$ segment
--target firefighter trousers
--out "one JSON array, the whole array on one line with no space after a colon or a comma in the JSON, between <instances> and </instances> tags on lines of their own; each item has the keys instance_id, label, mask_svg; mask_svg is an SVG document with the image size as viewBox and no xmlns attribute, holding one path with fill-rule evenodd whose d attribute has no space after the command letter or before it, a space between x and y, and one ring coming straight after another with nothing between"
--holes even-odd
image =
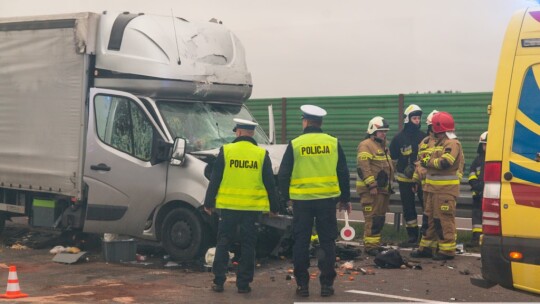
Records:
<instances>
[{"instance_id":1,"label":"firefighter trousers","mask_svg":"<svg viewBox=\"0 0 540 304\"><path fill-rule=\"evenodd\" d=\"M421 186L419 185L416 194L412 189L415 183L405 182L398 182L399 187L401 202L402 202L403 214L407 228L418 228L416 205L415 200L417 195L419 200L422 207L423 207L423 192Z\"/></svg>"},{"instance_id":2,"label":"firefighter trousers","mask_svg":"<svg viewBox=\"0 0 540 304\"><path fill-rule=\"evenodd\" d=\"M420 251L432 249L433 250L438 248L439 253L451 256L455 256L456 244L456 227L455 223L456 201L456 197L450 194L431 193L427 193L424 197L426 201L425 208L425 213L428 218L428 229L422 237L419 248Z\"/></svg>"},{"instance_id":3,"label":"firefighter trousers","mask_svg":"<svg viewBox=\"0 0 540 304\"><path fill-rule=\"evenodd\" d=\"M482 196L474 196L473 198L472 211L472 230L473 234L476 233L482 233Z\"/></svg>"},{"instance_id":4,"label":"firefighter trousers","mask_svg":"<svg viewBox=\"0 0 540 304\"><path fill-rule=\"evenodd\" d=\"M380 247L381 241L381 233L384 226L386 213L388 211L389 199L389 193L380 193L376 195L372 195L368 192L367 192L360 195L360 200L365 221L364 230L364 242L365 250L367 251L371 249Z\"/></svg>"}]
</instances>

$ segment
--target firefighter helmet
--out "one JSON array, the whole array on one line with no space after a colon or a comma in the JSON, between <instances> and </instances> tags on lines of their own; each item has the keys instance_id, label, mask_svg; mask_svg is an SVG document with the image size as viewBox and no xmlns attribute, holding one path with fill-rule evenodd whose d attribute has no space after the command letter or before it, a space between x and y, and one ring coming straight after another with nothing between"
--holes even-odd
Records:
<instances>
[{"instance_id":1,"label":"firefighter helmet","mask_svg":"<svg viewBox=\"0 0 540 304\"><path fill-rule=\"evenodd\" d=\"M373 118L369 121L367 132L370 135L374 134L377 131L388 131L389 129L389 125L382 116L377 116Z\"/></svg>"},{"instance_id":2,"label":"firefighter helmet","mask_svg":"<svg viewBox=\"0 0 540 304\"><path fill-rule=\"evenodd\" d=\"M483 143L487 143L488 131L485 132L480 135L479 141L479 144Z\"/></svg>"},{"instance_id":3,"label":"firefighter helmet","mask_svg":"<svg viewBox=\"0 0 540 304\"><path fill-rule=\"evenodd\" d=\"M432 125L432 119L434 115L435 114L439 112L440 111L434 110L427 116L426 120L426 124L429 125L427 126Z\"/></svg>"},{"instance_id":4,"label":"firefighter helmet","mask_svg":"<svg viewBox=\"0 0 540 304\"><path fill-rule=\"evenodd\" d=\"M455 125L454 120L451 114L447 112L439 112L432 116L432 126L434 133L451 132L455 131Z\"/></svg>"},{"instance_id":5,"label":"firefighter helmet","mask_svg":"<svg viewBox=\"0 0 540 304\"><path fill-rule=\"evenodd\" d=\"M411 117L416 116L421 116L423 112L422 111L422 110L418 105L412 104L405 109L404 114L404 123L409 123Z\"/></svg>"}]
</instances>

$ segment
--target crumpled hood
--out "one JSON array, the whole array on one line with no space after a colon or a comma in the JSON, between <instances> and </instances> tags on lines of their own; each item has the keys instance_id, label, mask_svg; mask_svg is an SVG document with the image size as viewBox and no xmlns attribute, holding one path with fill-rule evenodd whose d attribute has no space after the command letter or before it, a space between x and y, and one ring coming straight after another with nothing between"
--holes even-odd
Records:
<instances>
[{"instance_id":1,"label":"crumpled hood","mask_svg":"<svg viewBox=\"0 0 540 304\"><path fill-rule=\"evenodd\" d=\"M269 156L271 160L272 164L273 174L277 175L284 154L286 150L287 146L286 144L277 144L273 145L263 144L259 144L259 147L266 149L269 153ZM196 155L200 155L217 156L219 152L219 149L213 149L209 150L193 152L190 154Z\"/></svg>"}]
</instances>

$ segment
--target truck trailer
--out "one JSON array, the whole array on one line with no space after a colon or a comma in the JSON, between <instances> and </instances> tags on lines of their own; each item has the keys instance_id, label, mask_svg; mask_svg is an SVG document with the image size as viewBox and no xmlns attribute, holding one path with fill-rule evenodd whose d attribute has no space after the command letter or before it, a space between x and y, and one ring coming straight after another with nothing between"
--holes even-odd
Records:
<instances>
[{"instance_id":1,"label":"truck trailer","mask_svg":"<svg viewBox=\"0 0 540 304\"><path fill-rule=\"evenodd\" d=\"M105 12L101 14L86 12L70 14L7 18L0 19L0 228L11 217L26 216L32 226L96 233L116 233L159 242L174 259L191 259L202 253L213 240L216 219L201 212L212 164L222 144L233 141L234 117L255 120L244 104L252 92L251 76L246 65L244 50L238 38L218 22L195 22L172 16ZM262 128L257 128L254 137L261 146L268 149L276 175L285 145L271 145ZM282 227L284 223L278 223L273 227Z\"/></svg>"}]
</instances>

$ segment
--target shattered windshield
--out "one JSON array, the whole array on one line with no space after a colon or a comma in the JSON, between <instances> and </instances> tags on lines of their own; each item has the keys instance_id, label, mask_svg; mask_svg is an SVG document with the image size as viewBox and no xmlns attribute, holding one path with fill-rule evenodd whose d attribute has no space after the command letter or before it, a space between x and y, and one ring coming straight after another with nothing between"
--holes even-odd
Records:
<instances>
[{"instance_id":1,"label":"shattered windshield","mask_svg":"<svg viewBox=\"0 0 540 304\"><path fill-rule=\"evenodd\" d=\"M157 100L157 105L162 116L170 131L173 138L180 137L187 139L188 152L204 151L221 147L223 144L232 142L236 138L235 134L232 130L235 125L233 118L240 118L250 120L255 120L244 106L239 104L223 104L213 103L191 102L161 101ZM254 139L260 144L267 144L268 140L262 129L258 126L255 130Z\"/></svg>"}]
</instances>

